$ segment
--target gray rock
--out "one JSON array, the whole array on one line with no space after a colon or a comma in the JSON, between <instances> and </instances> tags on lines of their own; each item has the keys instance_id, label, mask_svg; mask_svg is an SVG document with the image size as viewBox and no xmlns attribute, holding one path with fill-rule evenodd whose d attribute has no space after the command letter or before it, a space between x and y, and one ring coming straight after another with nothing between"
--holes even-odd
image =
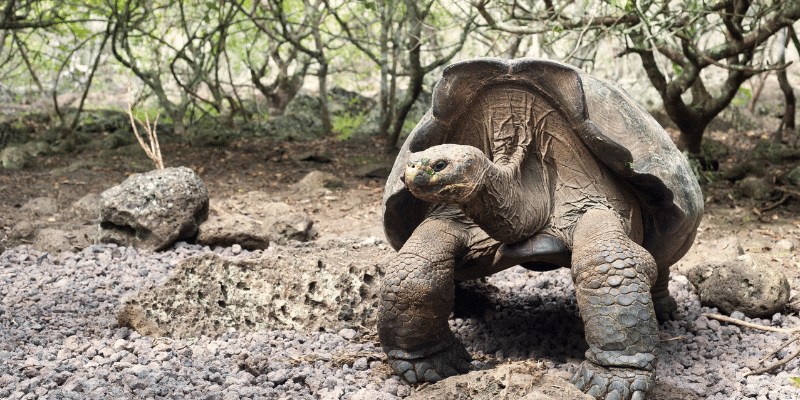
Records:
<instances>
[{"instance_id":1,"label":"gray rock","mask_svg":"<svg viewBox=\"0 0 800 400\"><path fill-rule=\"evenodd\" d=\"M96 193L89 193L80 199L72 203L71 208L72 213L80 218L92 220L99 219L100 215L100 210L101 196Z\"/></svg>"},{"instance_id":2,"label":"gray rock","mask_svg":"<svg viewBox=\"0 0 800 400\"><path fill-rule=\"evenodd\" d=\"M377 261L352 260L348 265L331 265L323 258L299 253L292 257L266 253L259 259L234 260L221 257L212 252L187 259L178 264L172 274L163 285L146 289L127 301L121 313L130 313L138 318L137 324L123 325L135 329L140 326L156 327L155 331L162 336L180 338L208 336L217 337L233 328L239 331L286 329L313 331L324 329L338 330L356 325L373 326L378 305L381 270ZM143 336L149 333L139 331ZM142 310L135 313L130 310Z\"/></svg>"},{"instance_id":3,"label":"gray rock","mask_svg":"<svg viewBox=\"0 0 800 400\"><path fill-rule=\"evenodd\" d=\"M241 214L225 214L221 215L210 216L209 219L200 225L197 240L197 244L208 246L212 248L218 246L227 247L235 244L240 245L239 251L243 248L249 250L265 249L269 247L270 240L269 235L265 229L262 222Z\"/></svg>"},{"instance_id":4,"label":"gray rock","mask_svg":"<svg viewBox=\"0 0 800 400\"><path fill-rule=\"evenodd\" d=\"M751 153L751 157L756 160L767 160L773 163L780 163L787 160L800 158L800 149L793 149L785 144L766 139L763 139L758 142Z\"/></svg>"},{"instance_id":5,"label":"gray rock","mask_svg":"<svg viewBox=\"0 0 800 400\"><path fill-rule=\"evenodd\" d=\"M201 179L189 168L179 167L132 175L121 184L104 191L101 195L101 234L100 241L128 245L133 245L152 250L162 250L178 240L192 238L197 234L200 224L207 219L209 203L207 188Z\"/></svg>"},{"instance_id":6,"label":"gray rock","mask_svg":"<svg viewBox=\"0 0 800 400\"><path fill-rule=\"evenodd\" d=\"M34 166L34 158L26 151L22 147L14 146L4 148L0 154L0 163L4 169L15 170L20 170Z\"/></svg>"},{"instance_id":7,"label":"gray rock","mask_svg":"<svg viewBox=\"0 0 800 400\"><path fill-rule=\"evenodd\" d=\"M496 399L509 400L514 399L537 400L594 400L594 398L583 393L567 381L546 372L546 367L530 360L500 365L494 369L474 371L467 374L454 376L443 380L417 391L406 399L415 400L440 399L444 400L467 399Z\"/></svg>"},{"instance_id":8,"label":"gray rock","mask_svg":"<svg viewBox=\"0 0 800 400\"><path fill-rule=\"evenodd\" d=\"M786 181L790 184L796 186L800 186L800 165L798 165L784 175L783 175L782 179Z\"/></svg>"},{"instance_id":9,"label":"gray rock","mask_svg":"<svg viewBox=\"0 0 800 400\"><path fill-rule=\"evenodd\" d=\"M39 217L44 216L50 216L54 214L58 211L58 205L56 200L52 198L48 197L39 197L30 200L22 206L21 211L31 213Z\"/></svg>"},{"instance_id":10,"label":"gray rock","mask_svg":"<svg viewBox=\"0 0 800 400\"><path fill-rule=\"evenodd\" d=\"M48 154L50 150L50 147L47 142L39 141L32 141L23 145L22 148L31 156L35 158Z\"/></svg>"},{"instance_id":11,"label":"gray rock","mask_svg":"<svg viewBox=\"0 0 800 400\"><path fill-rule=\"evenodd\" d=\"M28 220L23 220L16 223L12 228L9 234L9 238L16 240L32 240L36 232L35 228Z\"/></svg>"},{"instance_id":12,"label":"gray rock","mask_svg":"<svg viewBox=\"0 0 800 400\"><path fill-rule=\"evenodd\" d=\"M740 311L749 318L762 318L769 317L782 310L789 301L790 293L790 286L783 273L761 261L754 261L745 255L732 261L697 266L689 271L687 278L697 289L702 305L710 307L717 307L721 313L730 314L735 311Z\"/></svg>"},{"instance_id":13,"label":"gray rock","mask_svg":"<svg viewBox=\"0 0 800 400\"><path fill-rule=\"evenodd\" d=\"M67 237L67 232L60 230L47 228L41 230L36 233L32 246L36 250L49 253L55 255L65 251L73 251L75 248Z\"/></svg>"},{"instance_id":14,"label":"gray rock","mask_svg":"<svg viewBox=\"0 0 800 400\"><path fill-rule=\"evenodd\" d=\"M775 190L774 187L762 178L751 176L749 176L736 183L736 188L742 196L758 200L766 200L770 198Z\"/></svg>"},{"instance_id":15,"label":"gray rock","mask_svg":"<svg viewBox=\"0 0 800 400\"><path fill-rule=\"evenodd\" d=\"M782 255L788 255L795 250L795 244L791 241L786 239L782 239L775 243L772 249L775 253Z\"/></svg>"},{"instance_id":16,"label":"gray rock","mask_svg":"<svg viewBox=\"0 0 800 400\"><path fill-rule=\"evenodd\" d=\"M266 223L269 236L272 241L279 244L284 244L289 240L295 240L303 242L311 240L316 236L316 232L313 228L314 221L306 213L298 212L299 213L289 214L275 218L267 219Z\"/></svg>"},{"instance_id":17,"label":"gray rock","mask_svg":"<svg viewBox=\"0 0 800 400\"><path fill-rule=\"evenodd\" d=\"M264 220L300 211L294 207L283 202L278 201L271 195L262 191L252 191L240 194L235 194L228 198L220 200L212 199L211 204L213 209L223 213L239 213L258 220Z\"/></svg>"},{"instance_id":18,"label":"gray rock","mask_svg":"<svg viewBox=\"0 0 800 400\"><path fill-rule=\"evenodd\" d=\"M332 190L343 187L344 183L341 179L330 173L315 170L310 172L296 184L292 186L300 191L305 192L310 192L324 188Z\"/></svg>"},{"instance_id":19,"label":"gray rock","mask_svg":"<svg viewBox=\"0 0 800 400\"><path fill-rule=\"evenodd\" d=\"M272 117L265 123L264 130L268 136L281 140L310 141L319 137L322 132L322 121L319 114L320 104L319 98L304 94L299 94L290 101L283 115Z\"/></svg>"}]
</instances>

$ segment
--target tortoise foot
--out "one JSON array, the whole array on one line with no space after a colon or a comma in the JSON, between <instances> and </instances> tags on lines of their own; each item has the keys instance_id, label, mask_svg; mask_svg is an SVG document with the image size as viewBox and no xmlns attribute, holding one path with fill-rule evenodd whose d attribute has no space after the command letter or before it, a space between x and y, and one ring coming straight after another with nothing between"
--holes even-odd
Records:
<instances>
[{"instance_id":1,"label":"tortoise foot","mask_svg":"<svg viewBox=\"0 0 800 400\"><path fill-rule=\"evenodd\" d=\"M393 358L391 353L390 353L388 362L394 373L403 377L410 383L414 384L426 382L436 382L448 377L468 372L470 368L471 356L459 341L455 343L442 351L419 358L408 359L404 358Z\"/></svg>"},{"instance_id":2,"label":"tortoise foot","mask_svg":"<svg viewBox=\"0 0 800 400\"><path fill-rule=\"evenodd\" d=\"M672 297L668 295L663 297L656 298L654 294L653 303L654 309L658 322L662 323L666 321L677 320L677 303Z\"/></svg>"},{"instance_id":3,"label":"tortoise foot","mask_svg":"<svg viewBox=\"0 0 800 400\"><path fill-rule=\"evenodd\" d=\"M644 400L646 392L654 386L655 372L630 368L607 368L585 360L570 381L581 391L600 400Z\"/></svg>"}]
</instances>

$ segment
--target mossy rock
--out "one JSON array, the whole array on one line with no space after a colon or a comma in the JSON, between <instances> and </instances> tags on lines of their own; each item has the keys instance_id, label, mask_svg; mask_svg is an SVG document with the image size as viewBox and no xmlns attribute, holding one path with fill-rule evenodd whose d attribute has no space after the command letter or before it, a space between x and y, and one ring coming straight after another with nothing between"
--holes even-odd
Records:
<instances>
[{"instance_id":1,"label":"mossy rock","mask_svg":"<svg viewBox=\"0 0 800 400\"><path fill-rule=\"evenodd\" d=\"M782 143L778 143L774 141L764 139L766 140L760 140L750 154L753 160L766 160L772 163L781 163L785 161L800 158L800 149L793 149Z\"/></svg>"},{"instance_id":2,"label":"mossy rock","mask_svg":"<svg viewBox=\"0 0 800 400\"><path fill-rule=\"evenodd\" d=\"M186 134L184 138L185 141L193 146L204 147L224 147L228 145L230 141L239 136L238 132L232 130L210 129L201 128L197 129L190 129Z\"/></svg>"},{"instance_id":3,"label":"mossy rock","mask_svg":"<svg viewBox=\"0 0 800 400\"><path fill-rule=\"evenodd\" d=\"M781 176L781 180L795 186L800 186L800 164Z\"/></svg>"},{"instance_id":4,"label":"mossy rock","mask_svg":"<svg viewBox=\"0 0 800 400\"><path fill-rule=\"evenodd\" d=\"M22 147L12 146L4 149L0 154L0 163L4 169L15 170L20 170L32 167L34 164L35 159L26 151Z\"/></svg>"},{"instance_id":5,"label":"mossy rock","mask_svg":"<svg viewBox=\"0 0 800 400\"><path fill-rule=\"evenodd\" d=\"M770 199L775 191L775 187L762 178L751 176L749 176L736 183L736 192L742 196L758 200L766 200Z\"/></svg>"},{"instance_id":6,"label":"mossy rock","mask_svg":"<svg viewBox=\"0 0 800 400\"><path fill-rule=\"evenodd\" d=\"M133 134L129 132L115 132L110 134L109 134L101 139L101 148L107 150L112 150L124 146L137 143L137 141Z\"/></svg>"},{"instance_id":7,"label":"mossy rock","mask_svg":"<svg viewBox=\"0 0 800 400\"><path fill-rule=\"evenodd\" d=\"M749 161L742 164L737 164L725 171L721 175L722 178L730 181L740 181L749 175L758 176L764 176L766 173L766 169L761 162Z\"/></svg>"}]
</instances>

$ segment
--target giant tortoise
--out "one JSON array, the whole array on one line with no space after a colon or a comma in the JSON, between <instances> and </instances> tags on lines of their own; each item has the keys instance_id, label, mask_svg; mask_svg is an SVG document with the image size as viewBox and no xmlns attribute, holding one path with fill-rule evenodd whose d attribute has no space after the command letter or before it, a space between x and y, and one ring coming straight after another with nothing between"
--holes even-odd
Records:
<instances>
[{"instance_id":1,"label":"giant tortoise","mask_svg":"<svg viewBox=\"0 0 800 400\"><path fill-rule=\"evenodd\" d=\"M602 399L642 399L654 382L659 320L675 317L676 304L668 292L669 268L690 249L704 209L701 191L688 163L659 124L616 84L591 77L570 66L543 60L473 59L448 66L434 90L432 106L407 139L396 160L383 195L383 220L386 237L397 252L383 281L378 322L379 338L393 371L413 383L435 381L469 370L470 356L449 328L447 320L453 306L455 281L483 277L516 265L539 271L571 267L580 314L584 322L589 351L572 381L582 391Z\"/></svg>"}]
</instances>

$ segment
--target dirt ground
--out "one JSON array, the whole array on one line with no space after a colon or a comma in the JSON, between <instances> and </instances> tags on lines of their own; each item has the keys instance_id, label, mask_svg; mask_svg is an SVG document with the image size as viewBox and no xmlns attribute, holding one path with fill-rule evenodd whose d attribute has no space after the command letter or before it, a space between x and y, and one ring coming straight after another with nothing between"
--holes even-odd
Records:
<instances>
[{"instance_id":1,"label":"dirt ground","mask_svg":"<svg viewBox=\"0 0 800 400\"><path fill-rule=\"evenodd\" d=\"M261 191L269 193L274 201L283 201L302 209L311 216L321 239L332 236L349 237L383 237L380 206L385 179L381 177L391 168L395 155L384 152L378 140L342 141L332 138L308 142L279 142L247 138L231 142L225 147L197 147L182 143L163 143L162 152L165 166L185 166L194 170L206 182L211 199L224 199L238 193ZM26 241L10 241L8 233L21 219L28 219L35 228L54 228L72 231L97 222L78 218L69 211L73 202L90 193L99 193L122 182L130 174L151 170L152 164L143 151L134 144L113 150L87 148L68 154L58 154L38 157L35 168L20 171L0 170L0 245L8 248ZM730 257L742 252L757 255L785 273L791 282L800 275L800 196L782 197L780 191L771 200L759 201L738 196L733 184L723 179L716 172L703 187L707 208L693 249L673 269L681 271L705 261ZM752 149L766 130L734 131L711 131L707 136L725 143L730 150L728 156L720 160L720 173L747 161ZM312 170L331 172L346 183L342 189L310 194L297 190L295 184ZM27 201L37 197L50 197L57 200L60 211L53 216L41 219L19 210ZM776 181L776 177L800 163L796 160L791 163L777 165L765 164L767 180ZM776 243L785 239L793 244L794 250L775 251ZM678 132L668 129L675 137Z\"/></svg>"}]
</instances>

